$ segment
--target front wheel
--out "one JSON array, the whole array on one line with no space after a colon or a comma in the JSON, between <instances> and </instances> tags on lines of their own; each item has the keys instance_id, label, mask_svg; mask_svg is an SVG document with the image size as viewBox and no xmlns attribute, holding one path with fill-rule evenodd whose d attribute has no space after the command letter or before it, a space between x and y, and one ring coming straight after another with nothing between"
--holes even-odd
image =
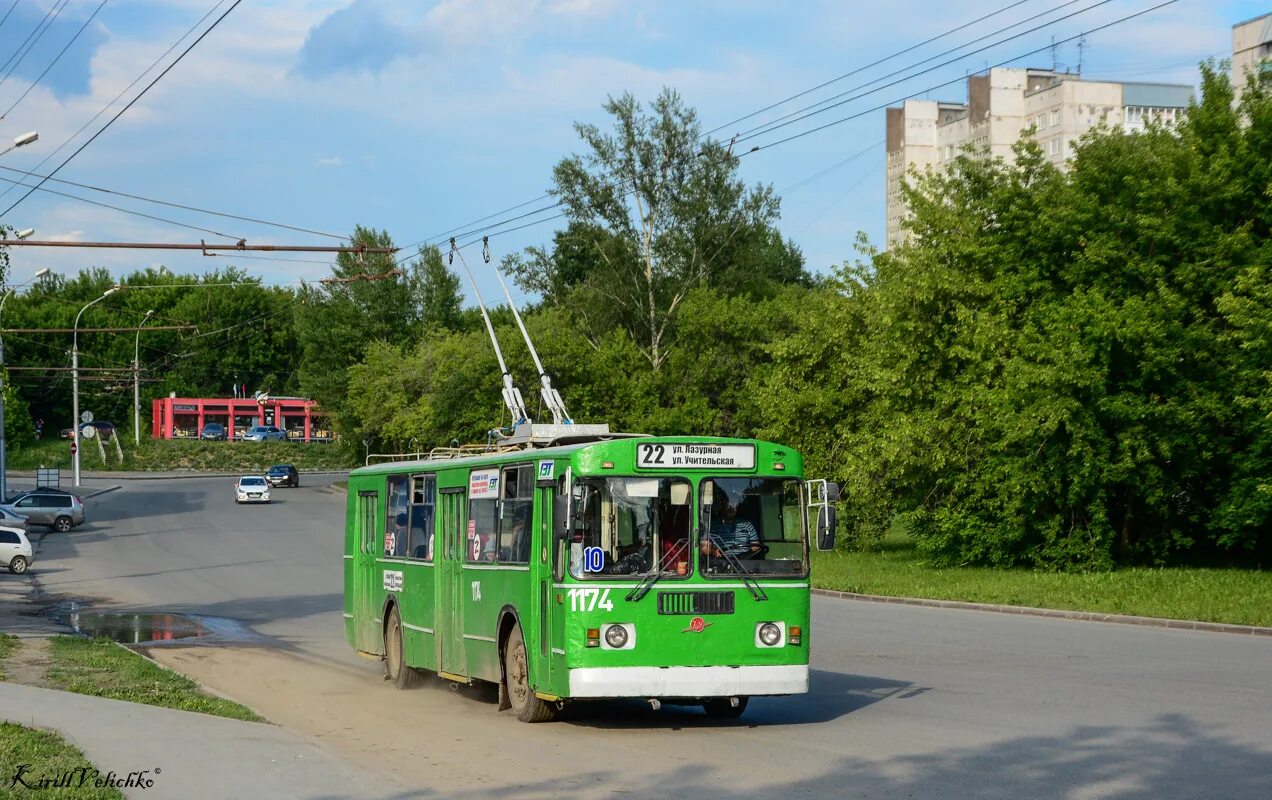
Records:
<instances>
[{"instance_id":1,"label":"front wheel","mask_svg":"<svg viewBox=\"0 0 1272 800\"><path fill-rule=\"evenodd\" d=\"M734 719L740 717L746 709L749 699L748 697L739 697L735 707L729 698L718 698L705 701L702 705L707 716L719 719Z\"/></svg>"},{"instance_id":2,"label":"front wheel","mask_svg":"<svg viewBox=\"0 0 1272 800\"><path fill-rule=\"evenodd\" d=\"M64 533L68 532L72 529L73 525L72 519L68 516L59 516L55 521L53 526L56 531Z\"/></svg>"},{"instance_id":3,"label":"front wheel","mask_svg":"<svg viewBox=\"0 0 1272 800\"><path fill-rule=\"evenodd\" d=\"M555 718L555 708L536 696L529 683L527 654L521 630L519 626L514 627L507 642L504 655L506 688L511 706L519 721L530 723L550 721Z\"/></svg>"},{"instance_id":4,"label":"front wheel","mask_svg":"<svg viewBox=\"0 0 1272 800\"><path fill-rule=\"evenodd\" d=\"M419 673L414 669L404 663L404 652L402 640L402 626L398 609L395 605L390 614L385 632L386 676L398 689L406 689L410 688L418 683Z\"/></svg>"},{"instance_id":5,"label":"front wheel","mask_svg":"<svg viewBox=\"0 0 1272 800\"><path fill-rule=\"evenodd\" d=\"M28 560L23 556L17 556L9 563L9 569L12 574L24 574L28 568Z\"/></svg>"}]
</instances>

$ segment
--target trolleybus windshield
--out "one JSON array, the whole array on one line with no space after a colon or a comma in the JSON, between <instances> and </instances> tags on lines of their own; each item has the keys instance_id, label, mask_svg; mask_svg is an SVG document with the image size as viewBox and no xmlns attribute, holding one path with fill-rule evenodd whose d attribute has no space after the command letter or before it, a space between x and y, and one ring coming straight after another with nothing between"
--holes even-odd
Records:
<instances>
[{"instance_id":1,"label":"trolleybus windshield","mask_svg":"<svg viewBox=\"0 0 1272 800\"><path fill-rule=\"evenodd\" d=\"M655 570L671 575L687 576L691 568L691 483L683 478L634 477L585 479L575 484L573 513L574 527L570 540L569 570L575 578L596 578L628 575L635 579Z\"/></svg>"},{"instance_id":2,"label":"trolleybus windshield","mask_svg":"<svg viewBox=\"0 0 1272 800\"><path fill-rule=\"evenodd\" d=\"M700 564L703 574L708 577L744 573L776 576L805 576L808 572L806 523L807 517L801 480L777 478L716 477L704 479L699 483L699 538Z\"/></svg>"}]
</instances>

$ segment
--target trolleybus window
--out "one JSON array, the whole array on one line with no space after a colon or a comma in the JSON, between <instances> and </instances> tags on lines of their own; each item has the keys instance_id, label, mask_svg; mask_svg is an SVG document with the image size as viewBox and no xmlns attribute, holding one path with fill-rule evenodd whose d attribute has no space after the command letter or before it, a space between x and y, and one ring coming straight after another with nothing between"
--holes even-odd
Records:
<instances>
[{"instance_id":1,"label":"trolleybus window","mask_svg":"<svg viewBox=\"0 0 1272 800\"><path fill-rule=\"evenodd\" d=\"M388 481L387 508L385 516L386 528L384 540L383 555L387 557L402 557L408 552L408 523L409 501L407 476L389 476Z\"/></svg>"},{"instance_id":2,"label":"trolleybus window","mask_svg":"<svg viewBox=\"0 0 1272 800\"><path fill-rule=\"evenodd\" d=\"M721 477L703 480L700 484L699 531L700 564L705 575L736 574L742 572L780 576L803 576L807 574L807 552L802 482L794 479Z\"/></svg>"},{"instance_id":3,"label":"trolleybus window","mask_svg":"<svg viewBox=\"0 0 1272 800\"><path fill-rule=\"evenodd\" d=\"M638 575L655 571L678 575L688 575L691 563L689 543L691 508L691 487L688 481L680 478L652 478L631 478L585 479L575 484L573 523L569 547L569 568L572 575L583 578L618 575Z\"/></svg>"},{"instance_id":4,"label":"trolleybus window","mask_svg":"<svg viewBox=\"0 0 1272 800\"><path fill-rule=\"evenodd\" d=\"M433 561L433 550L436 480L435 475L417 475L412 477L411 490L409 541L406 552L410 558L421 559L428 561Z\"/></svg>"},{"instance_id":5,"label":"trolleybus window","mask_svg":"<svg viewBox=\"0 0 1272 800\"><path fill-rule=\"evenodd\" d=\"M532 514L533 509L534 472L532 466L524 465L503 470L498 557L501 562L524 563L529 562Z\"/></svg>"}]
</instances>

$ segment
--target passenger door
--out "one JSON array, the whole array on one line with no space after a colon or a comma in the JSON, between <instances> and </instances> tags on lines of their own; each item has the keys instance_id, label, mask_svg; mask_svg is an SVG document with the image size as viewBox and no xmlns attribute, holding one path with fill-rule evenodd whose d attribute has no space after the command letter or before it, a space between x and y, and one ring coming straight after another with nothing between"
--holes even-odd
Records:
<instances>
[{"instance_id":1,"label":"passenger door","mask_svg":"<svg viewBox=\"0 0 1272 800\"><path fill-rule=\"evenodd\" d=\"M557 484L551 477L543 479L545 472L541 462L535 493L535 523L534 549L531 560L533 614L538 623L535 637L537 644L531 655L532 663L531 676L536 688L545 691L554 684L553 677L563 675L564 661L553 651L563 649L559 637L562 623L553 585L554 524L554 512Z\"/></svg>"},{"instance_id":2,"label":"passenger door","mask_svg":"<svg viewBox=\"0 0 1272 800\"><path fill-rule=\"evenodd\" d=\"M438 671L461 676L467 676L466 654L464 646L462 566L464 561L466 541L465 535L466 491L461 487L440 490L441 499L440 510L441 516L442 548L435 548L436 599L435 638L438 648L437 659Z\"/></svg>"},{"instance_id":3,"label":"passenger door","mask_svg":"<svg viewBox=\"0 0 1272 800\"><path fill-rule=\"evenodd\" d=\"M18 501L15 508L19 513L30 518L28 523L46 525L51 523L50 509L44 507L41 495L30 495Z\"/></svg>"},{"instance_id":4,"label":"passenger door","mask_svg":"<svg viewBox=\"0 0 1272 800\"><path fill-rule=\"evenodd\" d=\"M353 612L355 618L357 649L364 652L380 654L384 651L380 625L375 618L381 610L379 606L381 585L377 585L376 552L380 527L377 510L380 506L378 491L363 491L358 492L357 521L357 537L354 559L355 602Z\"/></svg>"}]
</instances>

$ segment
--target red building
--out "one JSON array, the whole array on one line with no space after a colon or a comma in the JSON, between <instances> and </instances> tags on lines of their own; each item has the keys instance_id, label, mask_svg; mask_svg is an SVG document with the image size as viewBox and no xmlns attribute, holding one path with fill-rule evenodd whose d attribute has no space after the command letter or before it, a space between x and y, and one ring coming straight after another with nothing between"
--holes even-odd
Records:
<instances>
[{"instance_id":1,"label":"red building","mask_svg":"<svg viewBox=\"0 0 1272 800\"><path fill-rule=\"evenodd\" d=\"M305 398L268 396L259 400L254 398L190 398L168 397L154 399L152 407L152 437L167 439L194 439L199 437L206 423L214 422L225 426L228 439L234 439L253 426L276 426L286 431L289 441L329 441L335 436L324 416L316 410L314 401Z\"/></svg>"}]
</instances>

